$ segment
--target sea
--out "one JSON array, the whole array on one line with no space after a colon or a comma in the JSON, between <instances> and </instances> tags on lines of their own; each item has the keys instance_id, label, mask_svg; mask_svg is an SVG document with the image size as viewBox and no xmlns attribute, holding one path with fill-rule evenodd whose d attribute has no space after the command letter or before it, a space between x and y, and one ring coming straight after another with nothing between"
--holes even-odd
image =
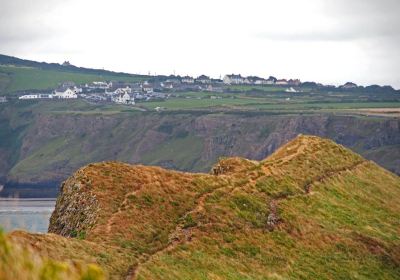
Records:
<instances>
[{"instance_id":1,"label":"sea","mask_svg":"<svg viewBox=\"0 0 400 280\"><path fill-rule=\"evenodd\" d=\"M0 189L0 227L6 232L17 230L23 230L36 233L47 233L50 216L54 209L56 200L54 191L53 194L45 189L41 190L37 188L33 190L16 188L17 189L7 188L2 190Z\"/></svg>"}]
</instances>

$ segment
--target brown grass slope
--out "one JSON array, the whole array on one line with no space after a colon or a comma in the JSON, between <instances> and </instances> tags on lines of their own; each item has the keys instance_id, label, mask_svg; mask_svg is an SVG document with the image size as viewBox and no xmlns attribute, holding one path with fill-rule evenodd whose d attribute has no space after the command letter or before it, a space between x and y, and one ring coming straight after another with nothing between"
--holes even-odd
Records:
<instances>
[{"instance_id":1,"label":"brown grass slope","mask_svg":"<svg viewBox=\"0 0 400 280\"><path fill-rule=\"evenodd\" d=\"M329 140L311 136L299 136L266 159L259 162L238 158L223 158L209 174L191 174L166 170L156 167L136 166L115 162L105 162L88 165L78 171L64 183L50 222L49 232L59 234L37 235L22 233L11 233L14 242L28 244L43 256L59 261L72 261L76 263L96 263L103 268L107 277L135 279L400 279L400 181L398 177Z\"/></svg>"}]
</instances>

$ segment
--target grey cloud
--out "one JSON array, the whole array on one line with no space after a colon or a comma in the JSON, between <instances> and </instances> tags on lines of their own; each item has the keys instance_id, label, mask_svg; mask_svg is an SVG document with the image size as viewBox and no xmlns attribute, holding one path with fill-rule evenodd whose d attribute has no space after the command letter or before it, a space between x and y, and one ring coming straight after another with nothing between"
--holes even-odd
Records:
<instances>
[{"instance_id":1,"label":"grey cloud","mask_svg":"<svg viewBox=\"0 0 400 280\"><path fill-rule=\"evenodd\" d=\"M20 44L25 42L28 43L34 43L43 40L47 40L53 38L54 36L53 30L50 28L52 27L46 28L43 25L39 26L43 28L34 28L20 27L14 26L11 31L9 28L5 28L2 26L0 26L0 44Z\"/></svg>"},{"instance_id":2,"label":"grey cloud","mask_svg":"<svg viewBox=\"0 0 400 280\"><path fill-rule=\"evenodd\" d=\"M337 41L345 41L366 40L370 39L377 40L400 40L400 34L393 25L387 27L383 27L378 25L372 25L368 24L362 25L355 25L351 26L347 25L334 28L324 29L317 28L308 30L294 31L282 31L278 32L272 31L256 34L256 37L264 39L283 41L301 41L308 42L313 41L317 42L322 41L330 42Z\"/></svg>"},{"instance_id":3,"label":"grey cloud","mask_svg":"<svg viewBox=\"0 0 400 280\"><path fill-rule=\"evenodd\" d=\"M9 19L25 17L36 12L46 13L51 11L58 6L68 4L69 0L0 0L0 8L1 6L0 13L1 17L0 20L5 19L5 18Z\"/></svg>"},{"instance_id":4,"label":"grey cloud","mask_svg":"<svg viewBox=\"0 0 400 280\"><path fill-rule=\"evenodd\" d=\"M400 12L400 1L396 0L318 0L322 8L321 12L335 24L331 27L323 27L317 22L307 30L292 31L290 30L279 30L279 32L271 30L262 33L254 34L259 38L281 41L344 41L367 40L382 40L396 42L400 42L400 17L398 16ZM293 23L293 30L296 30L296 25Z\"/></svg>"},{"instance_id":5,"label":"grey cloud","mask_svg":"<svg viewBox=\"0 0 400 280\"><path fill-rule=\"evenodd\" d=\"M339 37L349 35L348 38L359 39L393 39L398 40L400 36L398 29L400 26L400 18L398 15L400 11L400 1L396 0L324 0L323 11L329 17L334 20L338 28L335 30L331 30Z\"/></svg>"},{"instance_id":6,"label":"grey cloud","mask_svg":"<svg viewBox=\"0 0 400 280\"><path fill-rule=\"evenodd\" d=\"M28 43L33 43L44 39L47 40L51 38L57 33L55 29L50 23L46 21L46 14L50 13L62 3L68 2L69 0L64 1L58 0L0 0L0 44L3 46L15 44Z\"/></svg>"},{"instance_id":7,"label":"grey cloud","mask_svg":"<svg viewBox=\"0 0 400 280\"><path fill-rule=\"evenodd\" d=\"M301 30L298 29L295 22L285 16L285 9L280 11L282 20L289 21L293 28L284 29L277 24L277 29L273 30L273 24L268 24L265 31L257 34L247 32L244 36L254 36L262 40L267 40L283 42L285 46L293 42L302 42L309 44L324 42L346 42L351 47L355 46L366 54L368 62L371 67L371 78L380 75L384 81L390 79L399 84L398 75L400 60L398 47L400 43L400 0L294 0L290 1L283 1L288 3L287 10L291 9L290 4L294 2L312 3L312 7L319 8L316 13L333 24L326 27L316 21L319 17L311 18L314 22L309 25ZM86 52L88 47L81 43L77 44L64 44L74 36L76 25L68 26L68 22L57 22L57 15L66 8L72 8L81 7L79 0L0 0L0 53L20 55L24 53L31 55L41 53L43 57L56 53ZM240 15L233 15L227 16L226 9L217 9L215 13L221 15L221 20L236 25L236 16L240 19ZM100 47L114 56L116 48L102 46ZM260 30L262 19L256 25L254 30ZM212 51L213 47L205 50L203 46L199 51L205 52ZM105 5L117 5L116 3L103 1ZM196 7L194 1L184 7ZM90 18L96 15L92 10L88 12ZM70 19L59 18L60 21L74 19L72 14ZM151 21L158 21L155 16ZM300 7L299 15L303 12ZM135 16L134 9L131 16ZM268 17L268 10L264 15ZM143 23L142 28L147 24Z\"/></svg>"},{"instance_id":8,"label":"grey cloud","mask_svg":"<svg viewBox=\"0 0 400 280\"><path fill-rule=\"evenodd\" d=\"M397 0L321 0L323 9L328 13L347 15L354 17L358 15L364 16L367 15L395 15L399 13L400 2Z\"/></svg>"}]
</instances>

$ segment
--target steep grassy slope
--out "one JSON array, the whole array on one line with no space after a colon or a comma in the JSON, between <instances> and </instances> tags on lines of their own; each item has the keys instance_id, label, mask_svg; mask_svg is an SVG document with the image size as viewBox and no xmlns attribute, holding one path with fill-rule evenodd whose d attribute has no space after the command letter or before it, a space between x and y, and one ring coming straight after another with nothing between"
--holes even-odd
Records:
<instances>
[{"instance_id":1,"label":"steep grassy slope","mask_svg":"<svg viewBox=\"0 0 400 280\"><path fill-rule=\"evenodd\" d=\"M30 244L41 244L34 248L41 255L53 252L51 257L59 261L74 259L84 263L93 262L101 265L106 274L114 278L143 279L398 279L400 275L400 178L329 140L308 136L299 136L262 161L251 161L240 158L225 158L213 167L211 174L194 174L169 171L156 167L135 166L114 162L106 162L91 164L79 170L64 183L48 230L66 237L51 235L16 235L14 242L19 243L29 239ZM96 256L98 250L104 250L107 262Z\"/></svg>"},{"instance_id":2,"label":"steep grassy slope","mask_svg":"<svg viewBox=\"0 0 400 280\"><path fill-rule=\"evenodd\" d=\"M167 113L139 112L127 107L92 105L79 101L70 102L16 103L11 106L0 107L0 177L20 183L43 183L47 181L59 182L65 179L76 169L91 162L110 160L157 165L178 170L193 171L206 171L222 156L239 156L259 160L264 158L300 133L317 135L330 138L375 161L385 167L400 174L400 166L397 161L396 148L400 143L400 120L393 118L371 118L322 114L296 116L284 115L229 113L222 114L202 112L196 113Z\"/></svg>"}]
</instances>

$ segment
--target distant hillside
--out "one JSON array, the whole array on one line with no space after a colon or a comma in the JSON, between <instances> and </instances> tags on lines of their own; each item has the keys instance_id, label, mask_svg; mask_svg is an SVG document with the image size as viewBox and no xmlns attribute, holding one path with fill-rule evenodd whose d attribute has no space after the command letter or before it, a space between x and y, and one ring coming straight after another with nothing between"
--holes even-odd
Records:
<instances>
[{"instance_id":1,"label":"distant hillside","mask_svg":"<svg viewBox=\"0 0 400 280\"><path fill-rule=\"evenodd\" d=\"M89 74L103 76L107 76L130 77L128 78L137 77L147 77L142 75L137 75L120 72L117 72L100 69L93 69L81 67L77 67L73 65L66 65L66 66L56 63L37 62L35 61L27 60L5 55L0 55L0 64L5 65L12 65L17 66L37 68L43 70L49 70L65 72L69 72L85 74Z\"/></svg>"},{"instance_id":2,"label":"distant hillside","mask_svg":"<svg viewBox=\"0 0 400 280\"><path fill-rule=\"evenodd\" d=\"M387 169L400 174L400 120L396 118L378 118L328 114L302 115L276 115L268 113L249 113L175 112L140 112L129 107L101 106L93 106L79 100L75 102L43 102L39 103L21 102L0 106L0 175L1 183L7 181L19 184L25 183L43 185L48 182L60 182L65 179L76 169L91 162L115 160L131 163L139 163L162 166L170 169L205 172L222 156L238 156L258 160L262 159L299 134L311 134L329 138L376 162Z\"/></svg>"},{"instance_id":3,"label":"distant hillside","mask_svg":"<svg viewBox=\"0 0 400 280\"><path fill-rule=\"evenodd\" d=\"M156 167L134 166L116 162L106 162L91 164L79 170L64 183L50 222L49 231L54 234L39 235L20 232L12 233L6 238L15 246L22 244L23 248L30 248L37 254L58 262L72 262L83 267L91 263L98 264L111 279L400 279L400 178L329 140L308 136L299 136L262 161L252 161L241 158L225 158L213 167L211 174L192 174L166 170ZM19 259L9 262L2 279L14 279L8 273L20 265ZM8 259L2 255L0 269Z\"/></svg>"},{"instance_id":4,"label":"distant hillside","mask_svg":"<svg viewBox=\"0 0 400 280\"><path fill-rule=\"evenodd\" d=\"M146 76L115 72L105 70L84 68L71 65L64 66L56 63L37 62L4 55L0 55L0 93L11 93L16 91L20 91L34 89L41 90L55 87L60 83L66 81L73 81L77 83L81 83L106 80L113 80L133 82L146 79Z\"/></svg>"}]
</instances>

